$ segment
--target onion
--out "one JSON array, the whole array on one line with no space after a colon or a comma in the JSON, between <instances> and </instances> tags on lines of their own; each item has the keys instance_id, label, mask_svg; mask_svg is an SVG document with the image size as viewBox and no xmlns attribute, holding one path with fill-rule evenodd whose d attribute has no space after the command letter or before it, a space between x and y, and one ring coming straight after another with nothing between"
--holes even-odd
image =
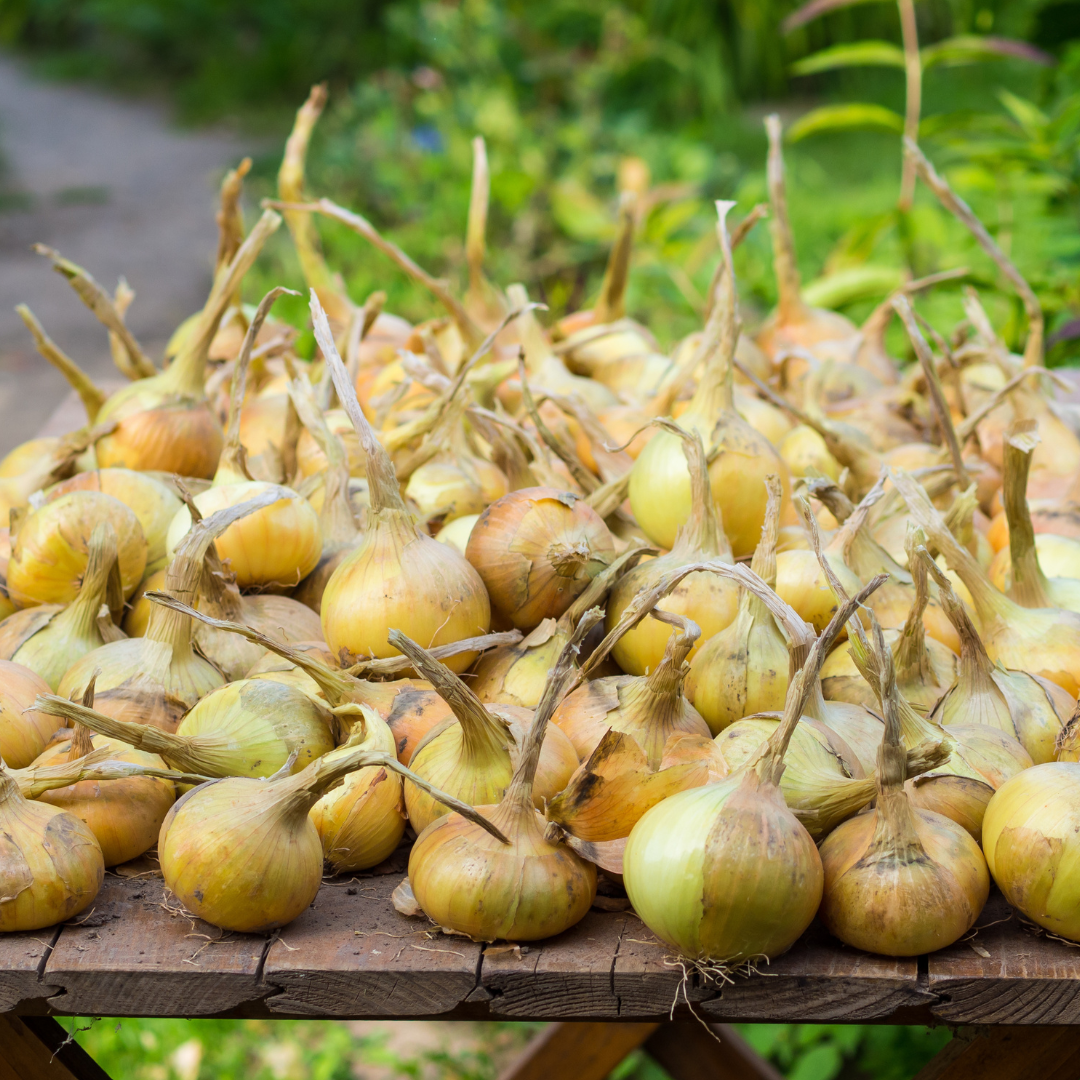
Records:
<instances>
[{"instance_id":1,"label":"onion","mask_svg":"<svg viewBox=\"0 0 1080 1080\"><path fill-rule=\"evenodd\" d=\"M886 648L880 629L876 627L878 663L884 671L881 703L885 716L885 735L879 755L878 801L874 814L858 816L840 825L823 843L820 854L824 871L824 887L820 915L825 926L845 943L870 952L894 956L918 956L953 944L975 924L989 894L989 876L983 854L969 833L945 816L915 807L904 788L907 777L906 755L901 739L901 723L896 706L891 652Z\"/></svg>"},{"instance_id":2,"label":"onion","mask_svg":"<svg viewBox=\"0 0 1080 1080\"><path fill-rule=\"evenodd\" d=\"M546 618L559 618L588 584L614 557L614 542L604 521L582 498L544 486L512 491L486 508L471 531L465 555L479 574L497 611L515 627L530 631Z\"/></svg>"},{"instance_id":3,"label":"onion","mask_svg":"<svg viewBox=\"0 0 1080 1080\"><path fill-rule=\"evenodd\" d=\"M983 847L990 872L1009 904L1049 932L1074 941L1080 940L1080 908L1077 904L1076 850L1080 831L1080 809L1077 794L1080 789L1080 766L1072 761L1044 763L1020 773L1001 786L987 806L983 831Z\"/></svg>"},{"instance_id":4,"label":"onion","mask_svg":"<svg viewBox=\"0 0 1080 1080\"><path fill-rule=\"evenodd\" d=\"M811 475L824 475L835 481L839 479L842 468L829 451L824 439L818 432L804 424L800 424L786 433L777 445L777 450L792 475L800 477Z\"/></svg>"},{"instance_id":5,"label":"onion","mask_svg":"<svg viewBox=\"0 0 1080 1080\"><path fill-rule=\"evenodd\" d=\"M1024 671L1053 681L1074 696L1080 691L1080 614L1056 609L1022 607L994 589L978 562L955 539L921 487L906 473L897 470L892 477L906 502L913 518L944 556L950 569L956 572L971 595L988 658L1010 669Z\"/></svg>"},{"instance_id":6,"label":"onion","mask_svg":"<svg viewBox=\"0 0 1080 1080\"><path fill-rule=\"evenodd\" d=\"M813 552L804 550L786 550L776 555L776 593L807 622L820 632L828 623L837 609L839 601ZM847 592L858 591L859 579L840 558L827 551L825 557Z\"/></svg>"},{"instance_id":7,"label":"onion","mask_svg":"<svg viewBox=\"0 0 1080 1080\"><path fill-rule=\"evenodd\" d=\"M111 468L82 472L49 488L44 495L49 502L71 491L98 491L112 496L130 508L138 520L147 543L147 561L144 573L149 576L167 565L166 538L168 527L180 506L180 500L168 486L145 473L121 468Z\"/></svg>"},{"instance_id":8,"label":"onion","mask_svg":"<svg viewBox=\"0 0 1080 1080\"><path fill-rule=\"evenodd\" d=\"M313 902L322 880L323 850L317 828L308 813L323 795L356 768L371 765L403 771L393 756L356 748L330 761L318 758L299 774L264 780L236 776L200 786L179 799L162 824L157 848L166 884L186 910L225 930L239 932L266 932L291 922ZM469 808L450 799L458 809L472 814Z\"/></svg>"},{"instance_id":9,"label":"onion","mask_svg":"<svg viewBox=\"0 0 1080 1080\"><path fill-rule=\"evenodd\" d=\"M532 711L504 705L485 706L450 669L398 632L391 631L391 642L412 660L414 668L427 678L452 711L455 718L430 731L414 750L409 767L426 781L472 805L486 805L497 802L506 792L514 773L515 759L525 738ZM541 749L532 795L538 808L564 787L580 762L571 741L556 727L546 733ZM410 823L418 834L447 811L425 791L405 784L405 801Z\"/></svg>"},{"instance_id":10,"label":"onion","mask_svg":"<svg viewBox=\"0 0 1080 1080\"><path fill-rule=\"evenodd\" d=\"M20 664L6 660L0 660L0 760L10 768L19 769L30 765L43 750L60 724L46 714L34 709L34 701L39 695L50 692L49 686L38 674Z\"/></svg>"},{"instance_id":11,"label":"onion","mask_svg":"<svg viewBox=\"0 0 1080 1080\"><path fill-rule=\"evenodd\" d=\"M356 429L368 459L368 475L371 497L371 515L363 541L337 568L324 589L321 617L325 640L336 655L344 648L358 657L388 657L396 653L387 643L387 631L394 627L429 647L486 633L490 624L490 605L483 583L470 564L456 551L419 531L404 505L392 463L360 409L317 299L313 294L311 304L315 332L339 396ZM450 665L459 671L465 670L475 657L459 653Z\"/></svg>"},{"instance_id":12,"label":"onion","mask_svg":"<svg viewBox=\"0 0 1080 1080\"><path fill-rule=\"evenodd\" d=\"M718 204L721 214L719 233L727 271L719 284L720 298L713 310L700 348L707 367L688 408L679 418L679 427L700 434L709 458L709 477L712 496L721 513L723 526L736 557L750 554L757 545L766 510L765 476L779 474L786 493L788 487L787 468L770 443L739 416L734 406L732 360L738 335L738 320L732 267L724 217L730 204ZM667 429L654 436L637 457L630 475L629 498L635 516L644 533L658 545L670 548L675 544L677 530L690 518L694 501L692 482L683 451Z\"/></svg>"},{"instance_id":13,"label":"onion","mask_svg":"<svg viewBox=\"0 0 1080 1080\"><path fill-rule=\"evenodd\" d=\"M324 418L328 431L339 439L345 449L348 468L350 477L362 478L366 476L366 460L358 437L352 424L344 410L336 408L324 410ZM321 443L306 426L297 440L297 464L300 475L305 478L312 477L326 469L329 462Z\"/></svg>"},{"instance_id":14,"label":"onion","mask_svg":"<svg viewBox=\"0 0 1080 1080\"><path fill-rule=\"evenodd\" d=\"M397 774L377 764L348 773L341 785L324 794L310 810L310 816L318 831L327 863L337 874L367 869L380 863L391 855L403 837L408 817L404 808L402 778ZM353 710L362 717L362 723L346 743L323 757L329 764L356 748L396 755L394 734L374 711L363 706L347 705L338 710Z\"/></svg>"},{"instance_id":15,"label":"onion","mask_svg":"<svg viewBox=\"0 0 1080 1080\"><path fill-rule=\"evenodd\" d=\"M1037 764L1054 760L1057 740L1075 702L1059 685L1038 676L992 664L970 617L945 576L932 561L925 549L921 549L922 560L934 575L945 611L953 621L961 639L960 669L955 684L944 694L933 710L931 718L942 724L982 724L1000 729L1019 741Z\"/></svg>"},{"instance_id":16,"label":"onion","mask_svg":"<svg viewBox=\"0 0 1080 1080\"><path fill-rule=\"evenodd\" d=\"M648 446L653 446L661 437L679 445L693 488L692 511L689 521L679 527L672 549L666 554L641 564L623 576L613 588L607 610L607 629L610 634L634 598L679 567L714 559L730 561L731 553L717 509L711 499L705 465L706 457L700 434L678 428L669 421L655 420L655 424L664 429ZM738 612L739 590L727 579L708 572L685 576L658 606L659 610L689 618L701 628L701 636L688 658L691 662L702 644L732 623ZM648 619L621 636L614 648L614 658L623 670L634 675L643 675L656 668L662 659L671 633L670 626Z\"/></svg>"},{"instance_id":17,"label":"onion","mask_svg":"<svg viewBox=\"0 0 1080 1080\"><path fill-rule=\"evenodd\" d=\"M128 637L143 637L148 628L154 604L144 597L146 593L164 588L167 576L167 569L162 569L144 577L136 590L129 599L126 605L126 612L120 627Z\"/></svg>"},{"instance_id":18,"label":"onion","mask_svg":"<svg viewBox=\"0 0 1080 1080\"><path fill-rule=\"evenodd\" d=\"M39 801L27 801L20 792L17 783L6 770L0 767L0 831L3 837L3 856L0 862L0 932L29 931L53 925L77 915L92 903L103 881L104 867L100 846L89 828L74 815Z\"/></svg>"},{"instance_id":19,"label":"onion","mask_svg":"<svg viewBox=\"0 0 1080 1080\"><path fill-rule=\"evenodd\" d=\"M441 527L435 537L440 542L448 544L458 550L462 555L466 554L468 541L473 528L479 519L480 514L458 517Z\"/></svg>"},{"instance_id":20,"label":"onion","mask_svg":"<svg viewBox=\"0 0 1080 1080\"><path fill-rule=\"evenodd\" d=\"M14 661L36 672L55 690L68 668L85 654L108 642L121 639L124 635L113 622L108 609L123 610L117 556L116 534L108 520L98 523L90 537L88 559L81 587L74 601L65 608L58 605L41 605L15 613L0 623L0 658Z\"/></svg>"},{"instance_id":21,"label":"onion","mask_svg":"<svg viewBox=\"0 0 1080 1080\"><path fill-rule=\"evenodd\" d=\"M546 839L546 823L534 805L533 782L538 769L548 721L573 671L573 655L596 618L584 618L560 655L520 751L520 758L507 791L498 805L479 808L481 815L505 837L502 842L456 812L436 819L418 838L410 854L408 879L419 907L437 924L484 942L504 938L516 942L542 939L564 931L585 917L596 894L596 868L557 839Z\"/></svg>"},{"instance_id":22,"label":"onion","mask_svg":"<svg viewBox=\"0 0 1080 1080\"><path fill-rule=\"evenodd\" d=\"M788 648L781 631L767 605L752 589L744 588L740 597L738 614L732 623L707 641L691 662L686 684L686 694L715 736L740 718L756 713L782 709L788 688ZM769 477L766 482L769 490L769 502L761 538L751 564L752 571L770 588L775 584L781 489L778 477Z\"/></svg>"},{"instance_id":23,"label":"onion","mask_svg":"<svg viewBox=\"0 0 1080 1080\"><path fill-rule=\"evenodd\" d=\"M626 844L623 863L624 884L635 911L653 933L693 961L725 966L778 955L788 949L811 923L821 900L823 879L821 862L811 835L786 806L779 787L785 754L824 656L844 622L855 611L856 601L846 602L814 645L806 662L791 682L782 722L748 764L727 779L673 795L648 811L635 825Z\"/></svg>"},{"instance_id":24,"label":"onion","mask_svg":"<svg viewBox=\"0 0 1080 1080\"><path fill-rule=\"evenodd\" d=\"M116 422L116 429L98 439L94 447L100 467L124 467L140 470L161 470L185 476L213 477L222 447L222 429L206 398L204 382L209 347L224 313L233 298L242 279L266 241L280 224L280 216L267 210L227 266L216 277L206 304L177 356L163 373L136 381L116 392L102 407L96 423Z\"/></svg>"},{"instance_id":25,"label":"onion","mask_svg":"<svg viewBox=\"0 0 1080 1080\"><path fill-rule=\"evenodd\" d=\"M41 604L68 604L75 600L87 567L91 534L102 521L110 522L116 536L121 583L125 599L133 593L144 575L147 555L147 544L135 513L112 496L90 491L78 491L61 496L29 514L19 527L8 568L7 585L11 599L21 608Z\"/></svg>"}]
</instances>

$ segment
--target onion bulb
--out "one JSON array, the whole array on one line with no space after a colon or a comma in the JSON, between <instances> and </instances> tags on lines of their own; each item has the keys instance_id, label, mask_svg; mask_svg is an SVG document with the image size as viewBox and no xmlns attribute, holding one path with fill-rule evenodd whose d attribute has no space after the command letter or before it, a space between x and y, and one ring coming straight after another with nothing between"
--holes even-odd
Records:
<instances>
[{"instance_id":1,"label":"onion bulb","mask_svg":"<svg viewBox=\"0 0 1080 1080\"><path fill-rule=\"evenodd\" d=\"M87 567L90 539L96 527L107 520L117 537L117 552L122 590L125 599L134 592L144 575L147 556L147 544L137 517L129 508L112 496L92 491L76 491L62 496L31 512L21 524L14 542L8 567L7 584L10 597L20 608L41 604L69 604L76 598Z\"/></svg>"},{"instance_id":2,"label":"onion bulb","mask_svg":"<svg viewBox=\"0 0 1080 1080\"><path fill-rule=\"evenodd\" d=\"M810 834L786 806L779 787L784 767L784 756L822 662L840 627L856 609L856 600L844 603L791 682L782 721L767 741L740 770L724 780L675 794L648 811L635 825L627 841L623 861L624 884L635 911L653 933L692 961L729 965L778 955L790 948L814 918L821 900L823 877L818 850Z\"/></svg>"},{"instance_id":3,"label":"onion bulb","mask_svg":"<svg viewBox=\"0 0 1080 1080\"><path fill-rule=\"evenodd\" d=\"M613 587L607 610L607 632L611 633L634 598L679 567L708 560L731 561L731 551L718 510L709 494L709 480L705 469L706 457L701 435L695 430L687 431L659 418L653 422L664 430L649 443L650 447L665 437L681 455L693 488L691 518L679 527L672 550L629 571ZM689 618L701 628L701 635L689 657L691 663L701 645L733 622L738 612L739 589L727 579L708 572L686 575L658 606L658 610ZM614 659L625 672L639 676L654 670L663 658L671 630L668 625L649 618L621 636L613 649Z\"/></svg>"},{"instance_id":4,"label":"onion bulb","mask_svg":"<svg viewBox=\"0 0 1080 1080\"><path fill-rule=\"evenodd\" d=\"M85 654L108 642L121 639L125 635L113 624L109 609L122 610L123 603L116 557L116 535L109 521L101 521L90 536L88 560L78 595L69 606L42 605L17 612L0 623L0 657L14 661L36 672L55 690L68 668Z\"/></svg>"},{"instance_id":5,"label":"onion bulb","mask_svg":"<svg viewBox=\"0 0 1080 1080\"><path fill-rule=\"evenodd\" d=\"M514 773L514 765L532 716L531 711L504 705L485 706L459 677L401 633L391 631L391 641L413 661L414 668L427 678L452 711L455 718L434 729L418 744L409 762L413 773L471 805L490 805L504 797ZM539 807L563 788L580 762L570 739L554 726L547 731L540 752L533 790L534 803ZM424 790L405 784L405 803L411 825L418 834L447 811Z\"/></svg>"},{"instance_id":6,"label":"onion bulb","mask_svg":"<svg viewBox=\"0 0 1080 1080\"><path fill-rule=\"evenodd\" d=\"M589 582L614 559L614 541L602 518L584 500L575 495L543 486L512 491L486 508L471 531L465 555L481 577L496 610L515 627L529 632L545 619L560 617Z\"/></svg>"},{"instance_id":7,"label":"onion bulb","mask_svg":"<svg viewBox=\"0 0 1080 1080\"><path fill-rule=\"evenodd\" d=\"M126 604L126 612L120 627L128 637L143 637L149 625L150 617L154 607L153 603L145 598L146 593L164 588L167 575L167 571L163 569L145 577Z\"/></svg>"},{"instance_id":8,"label":"onion bulb","mask_svg":"<svg viewBox=\"0 0 1080 1080\"><path fill-rule=\"evenodd\" d=\"M959 674L954 684L942 697L933 710L931 718L942 724L982 724L1002 730L1019 741L1037 764L1054 760L1057 739L1075 703L1060 686L1042 677L992 664L966 609L953 590L950 582L922 549L924 563L936 579L943 607L953 622L961 639Z\"/></svg>"},{"instance_id":9,"label":"onion bulb","mask_svg":"<svg viewBox=\"0 0 1080 1080\"><path fill-rule=\"evenodd\" d=\"M486 633L490 625L490 603L482 581L468 561L455 550L420 531L406 509L391 460L360 409L317 297L312 293L311 308L316 337L342 403L353 422L367 456L371 509L367 530L360 545L341 562L324 589L321 611L323 635L335 655L343 649L358 657L388 657L397 652L387 642L387 632L393 627L430 647ZM466 653L454 657L450 667L463 672L476 656Z\"/></svg>"},{"instance_id":10,"label":"onion bulb","mask_svg":"<svg viewBox=\"0 0 1080 1080\"><path fill-rule=\"evenodd\" d=\"M417 903L437 925L462 933L477 941L532 941L556 935L583 919L596 895L596 869L557 839L546 839L547 824L534 805L533 784L549 719L573 671L575 652L596 618L584 618L560 655L525 738L511 783L498 805L478 808L480 813L506 837L503 843L455 812L438 818L420 834L410 853L408 878Z\"/></svg>"},{"instance_id":11,"label":"onion bulb","mask_svg":"<svg viewBox=\"0 0 1080 1080\"><path fill-rule=\"evenodd\" d=\"M729 204L717 204L721 212L719 231L726 269L718 286L719 296L706 327L700 348L707 367L688 408L679 416L679 427L700 434L709 458L708 472L712 497L720 511L724 528L736 557L751 554L758 542L767 504L765 477L771 474L779 475L786 494L789 482L786 466L770 443L735 411L732 361L738 336L738 319L730 250L724 218ZM648 538L663 547L672 548L678 531L691 516L694 500L692 483L684 455L675 436L665 429L652 438L635 460L630 476L629 497L635 518Z\"/></svg>"},{"instance_id":12,"label":"onion bulb","mask_svg":"<svg viewBox=\"0 0 1080 1080\"><path fill-rule=\"evenodd\" d=\"M166 885L189 912L227 931L266 932L291 922L313 902L322 880L323 850L317 828L308 813L321 797L355 769L370 765L401 771L403 767L391 756L357 747L331 761L321 757L298 774L265 780L237 776L201 785L179 799L162 824L157 846ZM450 800L459 809L472 814L469 808Z\"/></svg>"},{"instance_id":13,"label":"onion bulb","mask_svg":"<svg viewBox=\"0 0 1080 1080\"><path fill-rule=\"evenodd\" d=\"M435 537L440 542L448 544L458 550L461 554L465 555L471 531L479 519L480 514L459 517L441 527Z\"/></svg>"},{"instance_id":14,"label":"onion bulb","mask_svg":"<svg viewBox=\"0 0 1080 1080\"><path fill-rule=\"evenodd\" d=\"M280 224L280 216L267 209L230 262L216 277L207 302L173 362L160 374L133 382L115 393L100 410L96 423L115 422L115 429L98 439L94 447L100 467L124 467L141 471L159 470L184 476L213 477L222 447L222 430L205 394L205 372L209 349L225 311L233 299L244 276L268 238Z\"/></svg>"},{"instance_id":15,"label":"onion bulb","mask_svg":"<svg viewBox=\"0 0 1080 1080\"><path fill-rule=\"evenodd\" d=\"M782 710L789 683L788 648L782 632L764 599L752 589L744 587L735 621L705 642L691 662L685 693L707 724L713 736L732 723L754 713ZM769 499L762 535L751 564L752 571L770 588L775 585L781 488L778 478L771 476L767 480Z\"/></svg>"},{"instance_id":16,"label":"onion bulb","mask_svg":"<svg viewBox=\"0 0 1080 1080\"><path fill-rule=\"evenodd\" d=\"M1053 681L1075 697L1080 690L1080 613L1050 608L1024 608L996 590L975 558L957 542L919 484L904 471L895 471L892 478L908 505L912 517L944 557L949 568L957 574L971 595L984 646L990 659L1010 669L1024 671Z\"/></svg>"},{"instance_id":17,"label":"onion bulb","mask_svg":"<svg viewBox=\"0 0 1080 1080\"><path fill-rule=\"evenodd\" d=\"M341 785L324 794L311 809L310 816L318 831L326 861L334 873L354 872L375 866L390 856L402 839L408 819L404 806L402 777L378 764L358 769L348 774ZM359 705L345 705L338 710L339 717L344 710L354 711L362 717L362 722L345 744L323 756L329 764L356 748L396 755L394 735L373 710Z\"/></svg>"},{"instance_id":18,"label":"onion bulb","mask_svg":"<svg viewBox=\"0 0 1080 1080\"><path fill-rule=\"evenodd\" d=\"M823 570L812 551L797 549L780 552L776 557L776 593L819 632L828 624L839 603L838 597L827 580ZM830 563L831 569L849 593L858 591L859 579L840 558L827 551L824 556Z\"/></svg>"},{"instance_id":19,"label":"onion bulb","mask_svg":"<svg viewBox=\"0 0 1080 1080\"><path fill-rule=\"evenodd\" d=\"M983 832L983 847L990 872L1009 904L1046 930L1072 941L1080 941L1080 907L1075 900L1079 883L1076 875L1078 838L1080 834L1080 764L1071 761L1044 763L1020 773L1001 786L987 806Z\"/></svg>"},{"instance_id":20,"label":"onion bulb","mask_svg":"<svg viewBox=\"0 0 1080 1080\"><path fill-rule=\"evenodd\" d=\"M75 816L59 808L23 798L16 781L0 766L0 834L2 838L2 856L0 860L0 932L29 931L53 925L77 915L92 903L103 881L104 866L100 847L91 830Z\"/></svg>"},{"instance_id":21,"label":"onion bulb","mask_svg":"<svg viewBox=\"0 0 1080 1080\"><path fill-rule=\"evenodd\" d=\"M945 816L913 806L904 786L907 777L906 758L895 701L892 656L877 627L878 662L884 671L882 705L885 716L885 734L879 756L877 805L874 813L852 818L834 830L821 846L824 886L820 915L828 930L847 944L870 952L893 956L918 956L953 944L974 925L989 895L989 874L980 847L964 829Z\"/></svg>"},{"instance_id":22,"label":"onion bulb","mask_svg":"<svg viewBox=\"0 0 1080 1080\"><path fill-rule=\"evenodd\" d=\"M55 719L33 707L37 697L50 691L48 684L36 673L18 663L0 659L0 760L10 768L20 769L30 765L44 749L60 725Z\"/></svg>"}]
</instances>

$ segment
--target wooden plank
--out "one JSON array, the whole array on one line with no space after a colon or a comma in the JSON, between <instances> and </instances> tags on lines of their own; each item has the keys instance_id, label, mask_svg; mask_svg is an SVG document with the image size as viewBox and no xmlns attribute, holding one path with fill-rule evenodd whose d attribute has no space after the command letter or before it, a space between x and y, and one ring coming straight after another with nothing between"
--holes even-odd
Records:
<instances>
[{"instance_id":1,"label":"wooden plank","mask_svg":"<svg viewBox=\"0 0 1080 1080\"><path fill-rule=\"evenodd\" d=\"M67 1034L54 1019L47 1017L20 1018L9 1015L0 1015L0 1080L109 1080L108 1076L78 1044L69 1040Z\"/></svg>"},{"instance_id":2,"label":"wooden plank","mask_svg":"<svg viewBox=\"0 0 1080 1080\"><path fill-rule=\"evenodd\" d=\"M729 984L703 983L702 977L682 967L672 949L659 941L640 922L636 931L623 936L614 971L614 990L620 1001L620 1016L665 1014L675 1005L688 1001L705 1020L829 1022L833 1021L858 1022L892 1016L901 1010L925 1007L935 1000L919 983L917 959L899 960L871 955L846 947L815 923L786 955L759 965L756 974L734 976Z\"/></svg>"},{"instance_id":3,"label":"wooden plank","mask_svg":"<svg viewBox=\"0 0 1080 1080\"><path fill-rule=\"evenodd\" d=\"M91 911L72 924L65 925L45 967L45 980L60 989L48 1002L55 1011L75 1015L138 1016L208 1016L231 1010L263 997L269 990L260 986L258 972L268 939L252 935L226 934L204 922L179 914L175 900L169 899L174 913L167 912L164 882L158 877L123 879L109 875Z\"/></svg>"},{"instance_id":4,"label":"wooden plank","mask_svg":"<svg viewBox=\"0 0 1080 1080\"><path fill-rule=\"evenodd\" d=\"M548 1080L552 1077L563 1077L567 1080L602 1080L632 1052L654 1033L659 1025L655 1023L594 1023L564 1022L550 1025L533 1039L519 1058L500 1076L500 1080Z\"/></svg>"},{"instance_id":5,"label":"wooden plank","mask_svg":"<svg viewBox=\"0 0 1080 1080\"><path fill-rule=\"evenodd\" d=\"M661 1024L645 1044L644 1049L674 1080L783 1080L781 1074L757 1053L729 1024L706 1024L691 1020Z\"/></svg>"},{"instance_id":6,"label":"wooden plank","mask_svg":"<svg viewBox=\"0 0 1080 1080\"><path fill-rule=\"evenodd\" d=\"M621 938L629 925L640 926L640 920L626 913L604 913L592 910L580 923L554 938L517 947L495 946L485 950L481 972L481 988L489 996L488 1009L493 1016L538 1020L571 1017L585 1019L666 1019L666 1011L623 1015L612 981L614 963L619 951Z\"/></svg>"},{"instance_id":7,"label":"wooden plank","mask_svg":"<svg viewBox=\"0 0 1080 1080\"><path fill-rule=\"evenodd\" d=\"M476 987L482 947L462 937L441 935L426 919L402 917L393 907L390 894L402 878L397 874L355 880L354 884L325 883L312 907L281 933L268 952L263 975L268 986L279 991L265 1001L272 1013L284 1015L371 1018L400 1018L446 1014L467 999Z\"/></svg>"},{"instance_id":8,"label":"wooden plank","mask_svg":"<svg viewBox=\"0 0 1080 1080\"><path fill-rule=\"evenodd\" d=\"M975 936L928 957L929 988L938 999L932 1010L935 1015L954 1024L1080 1024L1080 949L1027 930L996 889L980 918Z\"/></svg>"},{"instance_id":9,"label":"wooden plank","mask_svg":"<svg viewBox=\"0 0 1080 1080\"><path fill-rule=\"evenodd\" d=\"M1076 1080L1080 1075L1080 1040L1069 1027L1003 1026L961 1029L950 1043L918 1073L914 1080L1060 1080Z\"/></svg>"},{"instance_id":10,"label":"wooden plank","mask_svg":"<svg viewBox=\"0 0 1080 1080\"><path fill-rule=\"evenodd\" d=\"M0 1013L7 1012L30 1001L47 998L56 993L58 988L43 982L42 975L49 952L60 935L60 927L54 927L37 931L14 933L0 935Z\"/></svg>"}]
</instances>

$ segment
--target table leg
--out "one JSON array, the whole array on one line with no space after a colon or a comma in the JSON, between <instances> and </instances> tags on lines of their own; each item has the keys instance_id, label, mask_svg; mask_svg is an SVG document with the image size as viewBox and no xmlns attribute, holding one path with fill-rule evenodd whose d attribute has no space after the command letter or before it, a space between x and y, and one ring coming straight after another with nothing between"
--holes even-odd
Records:
<instances>
[{"instance_id":1,"label":"table leg","mask_svg":"<svg viewBox=\"0 0 1080 1080\"><path fill-rule=\"evenodd\" d=\"M915 1080L1077 1080L1080 1076L1080 1034L1075 1028L1030 1025L983 1027L961 1029L949 1044L917 1074Z\"/></svg>"},{"instance_id":2,"label":"table leg","mask_svg":"<svg viewBox=\"0 0 1080 1080\"><path fill-rule=\"evenodd\" d=\"M554 1076L567 1080L603 1080L629 1054L640 1047L660 1025L653 1023L558 1022L549 1025L534 1038L516 1061L503 1072L499 1080L550 1080Z\"/></svg>"},{"instance_id":3,"label":"table leg","mask_svg":"<svg viewBox=\"0 0 1080 1080\"><path fill-rule=\"evenodd\" d=\"M67 1032L51 1017L16 1017L9 1014L0 1014L0 1080L109 1080L108 1076L78 1044L68 1040Z\"/></svg>"},{"instance_id":4,"label":"table leg","mask_svg":"<svg viewBox=\"0 0 1080 1080\"><path fill-rule=\"evenodd\" d=\"M682 1021L663 1024L645 1041L644 1050L675 1080L782 1080L781 1074L769 1063L757 1054L731 1026L726 1024L705 1024L694 1021Z\"/></svg>"}]
</instances>

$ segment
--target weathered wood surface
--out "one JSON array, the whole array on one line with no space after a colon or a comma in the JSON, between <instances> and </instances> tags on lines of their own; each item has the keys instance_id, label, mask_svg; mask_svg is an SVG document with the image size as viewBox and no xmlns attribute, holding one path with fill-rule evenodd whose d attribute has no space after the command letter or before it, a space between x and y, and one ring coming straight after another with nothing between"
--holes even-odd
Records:
<instances>
[{"instance_id":1,"label":"weathered wood surface","mask_svg":"<svg viewBox=\"0 0 1080 1080\"><path fill-rule=\"evenodd\" d=\"M781 1074L757 1053L731 1026L724 1024L705 1025L694 1020L661 1024L644 1044L644 1050L675 1080L783 1080Z\"/></svg>"},{"instance_id":2,"label":"weathered wood surface","mask_svg":"<svg viewBox=\"0 0 1080 1080\"><path fill-rule=\"evenodd\" d=\"M0 935L0 1012L133 1016L248 1016L371 1018L456 1017L549 1020L657 1022L695 1012L704 1021L933 1022L1019 1025L1080 1023L1080 949L1031 932L995 893L974 937L924 959L896 960L850 950L815 925L790 952L753 972L718 981L685 969L632 912L592 911L571 931L543 943L486 946L440 932L422 918L401 916L390 901L402 871L326 881L313 906L285 930L270 936L225 934L180 912L160 877L120 878L110 874L92 910L65 926L37 933Z\"/></svg>"},{"instance_id":3,"label":"weathered wood surface","mask_svg":"<svg viewBox=\"0 0 1080 1080\"><path fill-rule=\"evenodd\" d=\"M913 1080L1076 1080L1080 1075L1080 1038L1068 1027L1002 1026L960 1029L952 1041L919 1072Z\"/></svg>"},{"instance_id":4,"label":"weathered wood surface","mask_svg":"<svg viewBox=\"0 0 1080 1080\"><path fill-rule=\"evenodd\" d=\"M9 1014L0 1016L0 1080L111 1080L108 1076L77 1043L69 1039L66 1031L52 1017L31 1017L21 1018Z\"/></svg>"},{"instance_id":5,"label":"weathered wood surface","mask_svg":"<svg viewBox=\"0 0 1080 1080\"><path fill-rule=\"evenodd\" d=\"M536 1035L516 1061L502 1073L499 1080L548 1080L552 1077L568 1076L568 1066L572 1063L572 1080L603 1080L632 1052L642 1045L660 1026L655 1023L618 1024L604 1022L582 1023L553 1023ZM676 1076L673 1080L684 1080Z\"/></svg>"}]
</instances>

